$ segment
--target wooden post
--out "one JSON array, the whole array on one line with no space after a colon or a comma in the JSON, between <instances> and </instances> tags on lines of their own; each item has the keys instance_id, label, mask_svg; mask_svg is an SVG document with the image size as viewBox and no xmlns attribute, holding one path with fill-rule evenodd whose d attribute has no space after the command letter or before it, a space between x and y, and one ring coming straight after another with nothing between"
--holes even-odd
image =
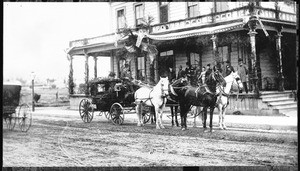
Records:
<instances>
[{"instance_id":1,"label":"wooden post","mask_svg":"<svg viewBox=\"0 0 300 171\"><path fill-rule=\"evenodd\" d=\"M282 56L281 39L282 35L281 33L282 27L278 28L276 39L276 47L279 59L279 66L278 71L279 69L278 74L279 82L278 91L284 91L284 78L283 74L282 61Z\"/></svg>"},{"instance_id":2,"label":"wooden post","mask_svg":"<svg viewBox=\"0 0 300 171\"><path fill-rule=\"evenodd\" d=\"M97 78L97 57L95 55L94 60L94 78Z\"/></svg>"},{"instance_id":3,"label":"wooden post","mask_svg":"<svg viewBox=\"0 0 300 171\"><path fill-rule=\"evenodd\" d=\"M73 79L74 81L73 76L73 56L69 55L68 54L68 58L70 62L69 78L68 82L69 88L69 93L70 95L74 94L74 83Z\"/></svg>"},{"instance_id":4,"label":"wooden post","mask_svg":"<svg viewBox=\"0 0 300 171\"><path fill-rule=\"evenodd\" d=\"M217 49L216 40L217 38L215 34L211 36L213 37L211 39L213 43L213 58L214 62L218 62L219 60L217 56Z\"/></svg>"},{"instance_id":5,"label":"wooden post","mask_svg":"<svg viewBox=\"0 0 300 171\"><path fill-rule=\"evenodd\" d=\"M89 95L89 87L88 83L89 79L89 70L88 59L89 57L87 53L85 53L85 59L86 57L85 64L85 83L86 87L85 91L85 95Z\"/></svg>"},{"instance_id":6,"label":"wooden post","mask_svg":"<svg viewBox=\"0 0 300 171\"><path fill-rule=\"evenodd\" d=\"M251 63L252 67L251 76L252 84L254 88L254 93L255 93L258 98L259 96L258 79L257 70L260 70L259 66L257 64L256 47L255 35L257 34L256 29L257 24L257 20L256 16L251 16L249 20L248 25L250 29L248 33L250 37L251 51Z\"/></svg>"}]
</instances>

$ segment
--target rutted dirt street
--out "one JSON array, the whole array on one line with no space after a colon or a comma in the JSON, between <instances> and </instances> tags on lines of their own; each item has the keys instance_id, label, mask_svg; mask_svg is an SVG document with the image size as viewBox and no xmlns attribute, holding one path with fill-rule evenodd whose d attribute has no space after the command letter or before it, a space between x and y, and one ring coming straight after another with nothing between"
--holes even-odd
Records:
<instances>
[{"instance_id":1,"label":"rutted dirt street","mask_svg":"<svg viewBox=\"0 0 300 171\"><path fill-rule=\"evenodd\" d=\"M114 125L103 116L95 116L92 122L88 124L82 122L78 115L63 115L59 117L39 114L34 114L33 119L33 124L27 133L23 133L17 128L13 131L8 131L3 123L3 167L16 166L38 167L45 166L157 166L241 166L268 165L277 166L281 165L290 166L298 166L298 141L296 133L288 132L273 132L239 129L222 130L215 128L213 134L204 132L202 127L195 128L189 127L187 131L182 131L177 127L172 128L169 121L165 123L166 129L162 130L156 130L154 125L147 124L143 127L137 127L135 123L128 121L125 117L126 122L122 126Z\"/></svg>"}]
</instances>

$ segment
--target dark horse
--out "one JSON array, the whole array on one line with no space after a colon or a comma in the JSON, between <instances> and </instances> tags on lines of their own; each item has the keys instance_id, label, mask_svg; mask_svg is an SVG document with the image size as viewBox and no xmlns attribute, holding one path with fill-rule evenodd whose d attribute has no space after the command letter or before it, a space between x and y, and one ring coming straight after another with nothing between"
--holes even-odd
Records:
<instances>
[{"instance_id":1,"label":"dark horse","mask_svg":"<svg viewBox=\"0 0 300 171\"><path fill-rule=\"evenodd\" d=\"M212 127L213 113L215 106L217 98L216 89L217 84L220 83L224 84L225 82L219 71L214 71L207 77L205 86L195 87L188 85L183 84L181 81L176 81L171 85L173 88L174 92L172 96L172 98L173 98L179 102L180 109L181 123L181 127L184 131L187 127L186 122L187 114L190 109L192 105L195 106L199 106L203 107L203 127L206 131L207 108L208 109L209 107L210 111L210 130L212 133ZM205 87L206 85L210 92L209 93L206 89Z\"/></svg>"}]
</instances>

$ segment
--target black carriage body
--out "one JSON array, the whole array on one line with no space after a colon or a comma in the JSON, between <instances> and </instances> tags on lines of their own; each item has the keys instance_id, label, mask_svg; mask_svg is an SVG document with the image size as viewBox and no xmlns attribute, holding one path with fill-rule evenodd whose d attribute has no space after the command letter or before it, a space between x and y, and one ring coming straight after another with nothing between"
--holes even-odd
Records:
<instances>
[{"instance_id":1,"label":"black carriage body","mask_svg":"<svg viewBox=\"0 0 300 171\"><path fill-rule=\"evenodd\" d=\"M126 84L128 83L123 81L125 80L117 79L107 79L109 78L103 79L104 78L100 79L94 80L90 82L90 91L92 99L92 104L96 105L96 111L109 111L111 107L114 103L119 103L124 107L128 107L133 105L134 99L134 93L133 88L130 88L130 85Z\"/></svg>"},{"instance_id":2,"label":"black carriage body","mask_svg":"<svg viewBox=\"0 0 300 171\"><path fill-rule=\"evenodd\" d=\"M21 86L22 85L10 85L7 84L3 85L3 94L2 98L3 112L3 117L4 117L15 112L15 109L18 107L20 98Z\"/></svg>"}]
</instances>

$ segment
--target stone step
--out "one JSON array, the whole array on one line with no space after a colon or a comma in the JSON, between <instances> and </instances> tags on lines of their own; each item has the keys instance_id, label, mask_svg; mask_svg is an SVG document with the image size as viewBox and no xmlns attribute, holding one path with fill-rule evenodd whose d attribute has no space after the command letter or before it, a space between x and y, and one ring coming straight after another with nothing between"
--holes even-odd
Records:
<instances>
[{"instance_id":1,"label":"stone step","mask_svg":"<svg viewBox=\"0 0 300 171\"><path fill-rule=\"evenodd\" d=\"M285 109L296 109L297 111L297 104L290 104L290 105L276 106L273 107L280 110Z\"/></svg>"},{"instance_id":2,"label":"stone step","mask_svg":"<svg viewBox=\"0 0 300 171\"><path fill-rule=\"evenodd\" d=\"M271 94L273 95L269 95L261 96L261 97L263 101L266 100L274 99L281 98L286 98L284 97L288 98L292 98L292 94Z\"/></svg>"},{"instance_id":3,"label":"stone step","mask_svg":"<svg viewBox=\"0 0 300 171\"><path fill-rule=\"evenodd\" d=\"M289 108L285 109L281 109L280 108L279 113L284 114L284 115L292 112L296 114L297 116L297 108Z\"/></svg>"},{"instance_id":4,"label":"stone step","mask_svg":"<svg viewBox=\"0 0 300 171\"><path fill-rule=\"evenodd\" d=\"M281 97L277 98L272 98L262 99L263 102L268 102L269 103L283 101L292 101L290 100L294 101L294 99L289 97Z\"/></svg>"},{"instance_id":5,"label":"stone step","mask_svg":"<svg viewBox=\"0 0 300 171\"><path fill-rule=\"evenodd\" d=\"M276 91L263 91L261 92L261 96L271 95L280 94L290 94L294 91L290 90L287 90L282 92Z\"/></svg>"},{"instance_id":6,"label":"stone step","mask_svg":"<svg viewBox=\"0 0 300 171\"><path fill-rule=\"evenodd\" d=\"M297 102L292 101L294 100L291 100L287 101L283 101L273 102L269 102L268 105L273 106L277 106L275 107L280 106L285 106L292 105L296 104L297 106Z\"/></svg>"}]
</instances>

